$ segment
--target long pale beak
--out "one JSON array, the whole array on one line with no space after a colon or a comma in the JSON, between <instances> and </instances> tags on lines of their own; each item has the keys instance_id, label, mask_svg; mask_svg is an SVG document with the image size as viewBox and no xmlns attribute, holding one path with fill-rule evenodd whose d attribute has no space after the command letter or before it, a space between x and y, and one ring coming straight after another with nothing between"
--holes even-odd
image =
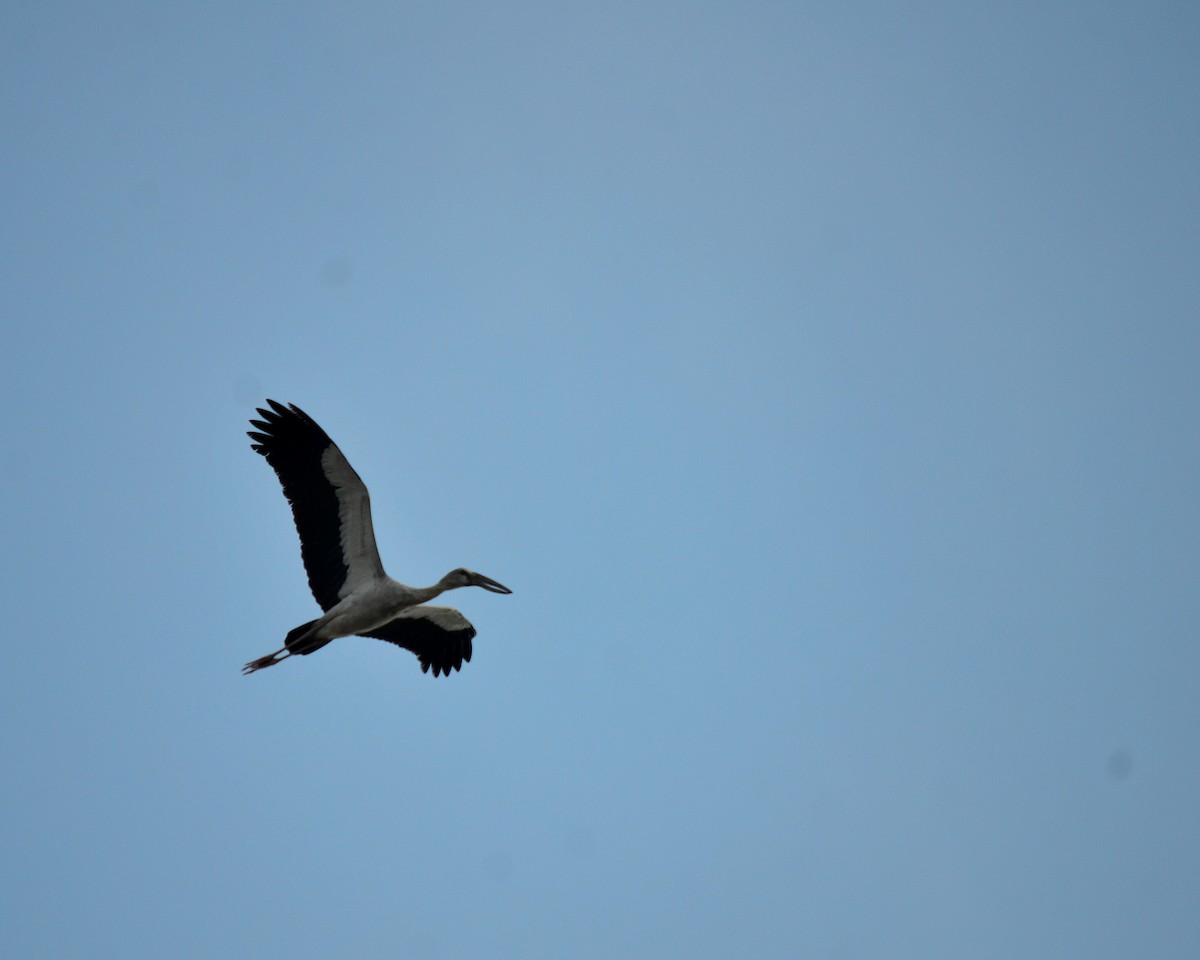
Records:
<instances>
[{"instance_id":1,"label":"long pale beak","mask_svg":"<svg viewBox=\"0 0 1200 960\"><path fill-rule=\"evenodd\" d=\"M486 590L501 594L512 594L511 590L496 581L489 578L481 574L472 572L470 575L471 585L482 587Z\"/></svg>"}]
</instances>

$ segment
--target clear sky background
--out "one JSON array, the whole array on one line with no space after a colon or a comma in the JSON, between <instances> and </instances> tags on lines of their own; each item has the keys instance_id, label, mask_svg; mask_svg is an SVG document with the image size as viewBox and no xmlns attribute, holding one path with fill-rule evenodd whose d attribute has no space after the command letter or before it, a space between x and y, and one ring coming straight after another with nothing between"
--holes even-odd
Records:
<instances>
[{"instance_id":1,"label":"clear sky background","mask_svg":"<svg viewBox=\"0 0 1200 960\"><path fill-rule=\"evenodd\" d=\"M330 958L1107 958L1200 956L1200 321L1200 12L1194 3L185 3L9 3L0 17L3 580L1 929L11 957ZM415 658L377 641L348 639L250 678L238 670L314 614L289 513L272 472L249 448L245 423L266 396L302 405L331 433L371 488L384 563L397 579L424 585L465 564L514 588L511 598L469 589L452 597L479 628L474 662L447 680L421 675Z\"/></svg>"}]
</instances>

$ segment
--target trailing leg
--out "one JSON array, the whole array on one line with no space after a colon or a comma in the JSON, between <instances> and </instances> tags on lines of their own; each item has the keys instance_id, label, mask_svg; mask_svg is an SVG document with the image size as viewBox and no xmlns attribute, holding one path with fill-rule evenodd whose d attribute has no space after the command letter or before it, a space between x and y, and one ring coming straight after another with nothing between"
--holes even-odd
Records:
<instances>
[{"instance_id":1,"label":"trailing leg","mask_svg":"<svg viewBox=\"0 0 1200 960\"><path fill-rule=\"evenodd\" d=\"M256 671L276 664L291 654L285 647L271 654L257 659L245 664L242 671L245 676Z\"/></svg>"},{"instance_id":2,"label":"trailing leg","mask_svg":"<svg viewBox=\"0 0 1200 960\"><path fill-rule=\"evenodd\" d=\"M290 655L307 655L327 644L330 639L314 639L311 635L320 620L313 620L289 631L285 639L285 646L273 653L247 663L243 668L243 675L277 664Z\"/></svg>"}]
</instances>

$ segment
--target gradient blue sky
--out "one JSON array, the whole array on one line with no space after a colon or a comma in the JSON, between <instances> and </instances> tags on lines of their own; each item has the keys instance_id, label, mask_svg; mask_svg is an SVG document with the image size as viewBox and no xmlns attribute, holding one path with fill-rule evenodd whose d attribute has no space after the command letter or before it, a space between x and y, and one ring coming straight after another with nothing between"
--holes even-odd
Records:
<instances>
[{"instance_id":1,"label":"gradient blue sky","mask_svg":"<svg viewBox=\"0 0 1200 960\"><path fill-rule=\"evenodd\" d=\"M2 211L4 651L0 703L4 763L0 917L7 954L32 958L803 958L903 960L1200 957L1200 377L1200 13L1194 3L205 3L8 3L0 17ZM514 596L454 595L479 630L474 662L447 681L421 675L414 658L378 642L352 639L248 679L238 669L313 614L285 501L242 432L264 396L301 404L332 434L369 484L388 572L422 584L463 563L514 587Z\"/></svg>"}]
</instances>

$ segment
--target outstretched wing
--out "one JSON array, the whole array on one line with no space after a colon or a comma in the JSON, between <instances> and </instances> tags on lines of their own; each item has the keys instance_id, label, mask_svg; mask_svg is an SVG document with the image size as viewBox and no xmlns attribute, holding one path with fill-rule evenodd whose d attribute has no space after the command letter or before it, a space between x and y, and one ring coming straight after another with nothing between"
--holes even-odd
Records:
<instances>
[{"instance_id":1,"label":"outstretched wing","mask_svg":"<svg viewBox=\"0 0 1200 960\"><path fill-rule=\"evenodd\" d=\"M472 655L472 639L476 634L475 629L459 611L453 608L427 605L409 608L393 620L380 627L360 635L384 640L404 648L417 655L423 672L428 672L431 668L435 677L444 674L448 676L451 670L460 670L464 662L469 662Z\"/></svg>"},{"instance_id":2,"label":"outstretched wing","mask_svg":"<svg viewBox=\"0 0 1200 960\"><path fill-rule=\"evenodd\" d=\"M269 409L257 409L263 419L249 421L258 430L247 433L255 442L251 448L265 457L276 473L290 505L301 544L302 557L312 593L323 610L329 610L344 597L384 575L373 532L368 490L341 452L319 425L295 405L284 405L268 399Z\"/></svg>"}]
</instances>

